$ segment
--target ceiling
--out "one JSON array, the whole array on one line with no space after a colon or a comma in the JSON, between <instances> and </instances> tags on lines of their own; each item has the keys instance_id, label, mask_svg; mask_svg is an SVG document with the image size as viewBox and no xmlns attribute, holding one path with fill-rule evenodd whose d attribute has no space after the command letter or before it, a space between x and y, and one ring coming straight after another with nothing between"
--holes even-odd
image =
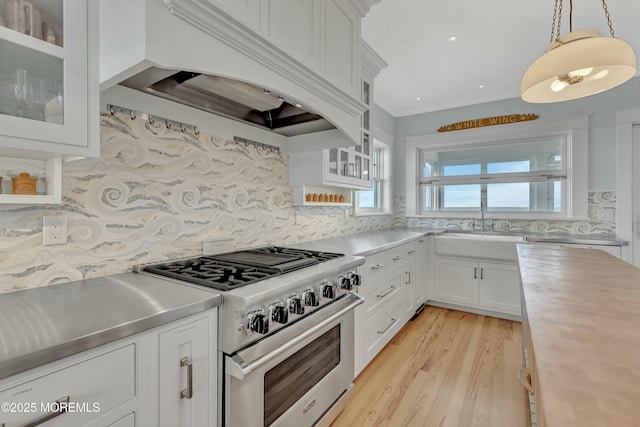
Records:
<instances>
[{"instance_id":1,"label":"ceiling","mask_svg":"<svg viewBox=\"0 0 640 427\"><path fill-rule=\"evenodd\" d=\"M530 64L544 53L550 38L554 0L515 1L511 0L453 0L441 1L419 0L383 0L371 8L363 20L362 29L363 39L389 64L375 80L375 102L392 115L397 117L511 98L520 97L520 84L522 76ZM616 37L628 42L640 58L640 0L610 0L607 4ZM598 28L603 36L610 36L601 0L575 0L573 7L573 29ZM569 32L569 0L564 0L563 6L562 34ZM449 36L458 35L458 40L449 41Z\"/></svg>"}]
</instances>

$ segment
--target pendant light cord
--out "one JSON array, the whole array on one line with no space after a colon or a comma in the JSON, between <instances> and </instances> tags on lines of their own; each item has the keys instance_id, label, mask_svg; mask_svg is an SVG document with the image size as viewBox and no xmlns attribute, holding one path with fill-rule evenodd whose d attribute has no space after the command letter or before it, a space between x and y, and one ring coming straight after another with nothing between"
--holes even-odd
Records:
<instances>
[{"instance_id":1,"label":"pendant light cord","mask_svg":"<svg viewBox=\"0 0 640 427\"><path fill-rule=\"evenodd\" d=\"M572 0L569 0L570 6L570 16L569 18L570 32L573 32L572 25L572 12L573 8L572 4Z\"/></svg>"}]
</instances>

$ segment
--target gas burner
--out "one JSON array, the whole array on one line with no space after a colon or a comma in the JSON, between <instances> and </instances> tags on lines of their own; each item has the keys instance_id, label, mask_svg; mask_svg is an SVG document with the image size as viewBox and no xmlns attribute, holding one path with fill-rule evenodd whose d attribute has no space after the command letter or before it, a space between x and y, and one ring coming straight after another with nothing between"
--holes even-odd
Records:
<instances>
[{"instance_id":1,"label":"gas burner","mask_svg":"<svg viewBox=\"0 0 640 427\"><path fill-rule=\"evenodd\" d=\"M221 290L229 290L272 277L277 276L281 274L278 270L237 264L216 260L210 257L201 257L144 267L145 271L204 286Z\"/></svg>"},{"instance_id":2,"label":"gas burner","mask_svg":"<svg viewBox=\"0 0 640 427\"><path fill-rule=\"evenodd\" d=\"M247 250L200 257L152 265L143 267L144 271L216 289L225 291L289 272L344 256L341 254L294 249L283 247L266 247Z\"/></svg>"}]
</instances>

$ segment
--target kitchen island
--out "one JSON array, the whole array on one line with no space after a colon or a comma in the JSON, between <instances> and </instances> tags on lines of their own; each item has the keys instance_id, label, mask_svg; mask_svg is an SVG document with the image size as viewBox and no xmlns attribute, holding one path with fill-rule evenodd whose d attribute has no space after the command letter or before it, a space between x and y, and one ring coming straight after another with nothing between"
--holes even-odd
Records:
<instances>
[{"instance_id":1,"label":"kitchen island","mask_svg":"<svg viewBox=\"0 0 640 427\"><path fill-rule=\"evenodd\" d=\"M600 426L637 426L640 419L640 360L640 269L600 251L524 244L518 244L517 249L523 295L523 314L528 353L532 369L532 379L539 427Z\"/></svg>"}]
</instances>

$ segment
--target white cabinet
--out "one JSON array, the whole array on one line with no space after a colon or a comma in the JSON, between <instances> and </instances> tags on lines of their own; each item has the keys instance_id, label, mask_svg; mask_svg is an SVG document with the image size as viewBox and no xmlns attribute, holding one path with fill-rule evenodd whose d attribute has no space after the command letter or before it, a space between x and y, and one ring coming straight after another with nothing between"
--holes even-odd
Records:
<instances>
[{"instance_id":1,"label":"white cabinet","mask_svg":"<svg viewBox=\"0 0 640 427\"><path fill-rule=\"evenodd\" d=\"M21 409L27 403L35 405L20 411L4 411L0 413L0 427L13 427L45 423L49 427L83 426L88 427L182 426L213 427L217 425L217 307L209 310L133 336L0 380L0 400ZM62 411L66 404L76 410Z\"/></svg>"},{"instance_id":2,"label":"white cabinet","mask_svg":"<svg viewBox=\"0 0 640 427\"><path fill-rule=\"evenodd\" d=\"M435 268L436 282L434 299L438 301L457 303L465 305L477 305L478 301L478 262L461 259L445 258L437 258L435 264Z\"/></svg>"},{"instance_id":3,"label":"white cabinet","mask_svg":"<svg viewBox=\"0 0 640 427\"><path fill-rule=\"evenodd\" d=\"M435 257L435 284L434 301L448 303L485 310L507 315L521 316L520 302L520 289L518 283L518 276L517 267L512 263L489 262L463 258Z\"/></svg>"},{"instance_id":4,"label":"white cabinet","mask_svg":"<svg viewBox=\"0 0 640 427\"><path fill-rule=\"evenodd\" d=\"M317 186L354 189L370 189L371 185L370 174L370 163L371 143L367 141L363 141L355 147L335 148L316 151L297 153L291 153L289 157L289 182L291 186Z\"/></svg>"},{"instance_id":5,"label":"white cabinet","mask_svg":"<svg viewBox=\"0 0 640 427\"><path fill-rule=\"evenodd\" d=\"M417 308L429 300L433 298L432 283L430 279L428 266L430 265L429 241L429 237L424 237L416 241L415 269L414 300Z\"/></svg>"},{"instance_id":6,"label":"white cabinet","mask_svg":"<svg viewBox=\"0 0 640 427\"><path fill-rule=\"evenodd\" d=\"M395 335L414 314L417 306L415 296L417 284L416 267L416 242L412 241L372 255L367 255L365 263L361 268L361 284L357 290L358 294L365 298L365 302L355 310L355 333L354 337L355 359L355 375L357 376L376 355Z\"/></svg>"},{"instance_id":7,"label":"white cabinet","mask_svg":"<svg viewBox=\"0 0 640 427\"><path fill-rule=\"evenodd\" d=\"M521 312L520 289L518 275L518 270L516 265L505 263L484 262L479 264L478 306L496 311L520 316Z\"/></svg>"},{"instance_id":8,"label":"white cabinet","mask_svg":"<svg viewBox=\"0 0 640 427\"><path fill-rule=\"evenodd\" d=\"M217 357L209 352L209 344L211 335L208 319L204 318L179 326L159 334L159 370L160 374L159 387L159 425L169 427L177 426L186 427L212 426L217 415L209 411L210 403L215 401L214 396L210 395L209 374L210 357Z\"/></svg>"},{"instance_id":9,"label":"white cabinet","mask_svg":"<svg viewBox=\"0 0 640 427\"><path fill-rule=\"evenodd\" d=\"M355 146L330 148L320 151L313 151L290 154L290 170L289 181L292 186L312 185L317 186L340 187L358 190L370 190L372 183L373 174L371 157L373 145L373 110L374 78L386 64L365 42L361 41L362 67L358 80L360 84L359 93L360 101L367 107L361 116L360 127L360 136ZM334 0L328 0L329 4Z\"/></svg>"},{"instance_id":10,"label":"white cabinet","mask_svg":"<svg viewBox=\"0 0 640 427\"><path fill-rule=\"evenodd\" d=\"M20 381L8 388L0 387L0 401L13 405L23 405L27 402L34 404L25 410L7 411L0 412L0 425L7 427L21 425L38 425L48 419L47 426L57 426L84 425L136 399L136 343L129 343L121 347L68 365L62 368L33 377L29 375L23 375L26 381ZM73 411L64 411L64 405L76 405L83 410Z\"/></svg>"},{"instance_id":11,"label":"white cabinet","mask_svg":"<svg viewBox=\"0 0 640 427\"><path fill-rule=\"evenodd\" d=\"M0 65L0 156L25 156L33 158L46 159L54 155L99 156L99 115L97 22L98 0L84 1L66 0L31 2L7 0L0 2L6 18L0 29L0 49L3 59Z\"/></svg>"}]
</instances>

